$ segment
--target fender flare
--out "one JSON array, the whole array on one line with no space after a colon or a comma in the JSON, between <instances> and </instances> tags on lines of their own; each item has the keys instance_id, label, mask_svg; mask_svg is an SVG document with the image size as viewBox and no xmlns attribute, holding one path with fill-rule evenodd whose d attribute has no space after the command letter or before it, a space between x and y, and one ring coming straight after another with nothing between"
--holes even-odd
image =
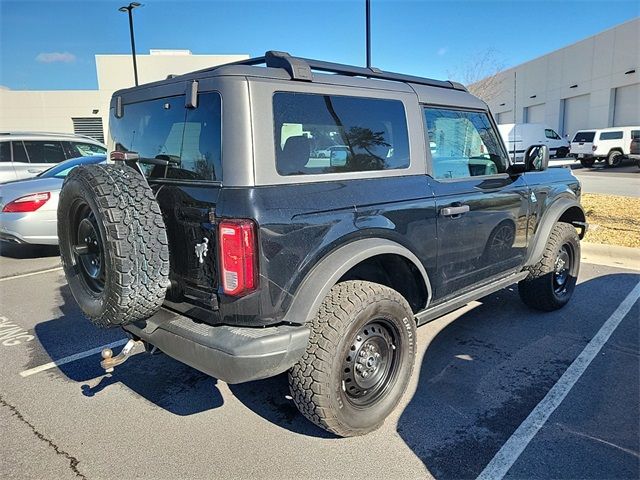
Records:
<instances>
[{"instance_id":1,"label":"fender flare","mask_svg":"<svg viewBox=\"0 0 640 480\"><path fill-rule=\"evenodd\" d=\"M579 238L583 238L588 226L586 223L586 217L581 205L577 200L563 197L554 202L547 208L540 221L539 225L535 234L525 262L525 266L530 266L536 264L542 256L552 230L555 225L565 212L572 208L578 208L582 217L571 222L574 226L583 228Z\"/></svg>"},{"instance_id":2,"label":"fender flare","mask_svg":"<svg viewBox=\"0 0 640 480\"><path fill-rule=\"evenodd\" d=\"M325 297L342 276L354 266L367 259L381 254L394 254L402 256L412 263L420 273L425 284L427 295L426 309L432 297L432 288L426 270L418 258L407 248L391 240L378 238L372 238L355 241L338 248L322 259L307 275L293 296L292 301L283 320L287 322L298 324L307 324L312 320Z\"/></svg>"}]
</instances>

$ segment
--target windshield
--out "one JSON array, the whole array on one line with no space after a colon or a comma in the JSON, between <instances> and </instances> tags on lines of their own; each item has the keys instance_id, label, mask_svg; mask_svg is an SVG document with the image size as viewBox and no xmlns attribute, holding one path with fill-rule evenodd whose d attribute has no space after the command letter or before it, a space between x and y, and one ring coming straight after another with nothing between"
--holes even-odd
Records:
<instances>
[{"instance_id":1,"label":"windshield","mask_svg":"<svg viewBox=\"0 0 640 480\"><path fill-rule=\"evenodd\" d=\"M37 175L37 177L44 178L65 178L72 169L80 165L94 164L103 162L107 159L105 155L98 155L94 156L82 157L60 163L49 169Z\"/></svg>"},{"instance_id":2,"label":"windshield","mask_svg":"<svg viewBox=\"0 0 640 480\"><path fill-rule=\"evenodd\" d=\"M584 132L577 132L573 140L573 142L592 142L596 133L593 131L586 131Z\"/></svg>"}]
</instances>

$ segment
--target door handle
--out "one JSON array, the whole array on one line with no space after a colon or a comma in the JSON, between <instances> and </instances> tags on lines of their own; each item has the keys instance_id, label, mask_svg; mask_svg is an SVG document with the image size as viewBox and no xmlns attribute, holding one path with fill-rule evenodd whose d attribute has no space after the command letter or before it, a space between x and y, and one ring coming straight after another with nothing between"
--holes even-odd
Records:
<instances>
[{"instance_id":1,"label":"door handle","mask_svg":"<svg viewBox=\"0 0 640 480\"><path fill-rule=\"evenodd\" d=\"M463 205L459 206L442 208L440 211L440 215L443 216L453 216L460 215L466 213L470 211L470 209L469 205Z\"/></svg>"},{"instance_id":2,"label":"door handle","mask_svg":"<svg viewBox=\"0 0 640 480\"><path fill-rule=\"evenodd\" d=\"M28 171L26 172L31 173L35 173L35 174L43 172L46 169L44 168L31 168L26 170Z\"/></svg>"}]
</instances>

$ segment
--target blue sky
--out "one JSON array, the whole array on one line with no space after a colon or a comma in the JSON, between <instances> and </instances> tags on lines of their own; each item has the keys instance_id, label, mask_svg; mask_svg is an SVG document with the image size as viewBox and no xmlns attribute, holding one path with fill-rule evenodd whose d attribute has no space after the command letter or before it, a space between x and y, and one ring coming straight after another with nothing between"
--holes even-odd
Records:
<instances>
[{"instance_id":1,"label":"blue sky","mask_svg":"<svg viewBox=\"0 0 640 480\"><path fill-rule=\"evenodd\" d=\"M631 19L640 15L639 0L499 1L465 0L432 0L412 1L372 0L372 33L373 65L386 70L446 79L449 72L459 71L476 55L491 48L505 68L526 61ZM152 48L190 49L194 54L246 53L256 57L269 49L284 50L296 55L354 64L364 64L364 0L320 1L309 0L287 1L185 1L141 0L145 5L135 11L136 42L139 53L147 53ZM129 1L80 0L74 1L0 1L0 85L15 89L97 89L94 54L130 53L127 17L116 9Z\"/></svg>"}]
</instances>

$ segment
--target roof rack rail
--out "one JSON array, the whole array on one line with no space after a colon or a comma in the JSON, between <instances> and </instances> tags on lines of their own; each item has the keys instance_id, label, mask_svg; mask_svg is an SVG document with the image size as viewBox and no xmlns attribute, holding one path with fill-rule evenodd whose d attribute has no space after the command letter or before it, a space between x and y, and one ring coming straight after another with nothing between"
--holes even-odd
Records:
<instances>
[{"instance_id":1,"label":"roof rack rail","mask_svg":"<svg viewBox=\"0 0 640 480\"><path fill-rule=\"evenodd\" d=\"M292 56L286 52L274 51L267 51L264 56L249 59L218 66L208 70L214 70L223 66L236 65L242 65L251 66L264 64L268 67L285 69L293 80L306 81L313 81L312 70L323 72L358 77L362 77L394 81L466 91L468 90L461 84L456 82L438 80L383 71L376 68L367 68Z\"/></svg>"}]
</instances>

